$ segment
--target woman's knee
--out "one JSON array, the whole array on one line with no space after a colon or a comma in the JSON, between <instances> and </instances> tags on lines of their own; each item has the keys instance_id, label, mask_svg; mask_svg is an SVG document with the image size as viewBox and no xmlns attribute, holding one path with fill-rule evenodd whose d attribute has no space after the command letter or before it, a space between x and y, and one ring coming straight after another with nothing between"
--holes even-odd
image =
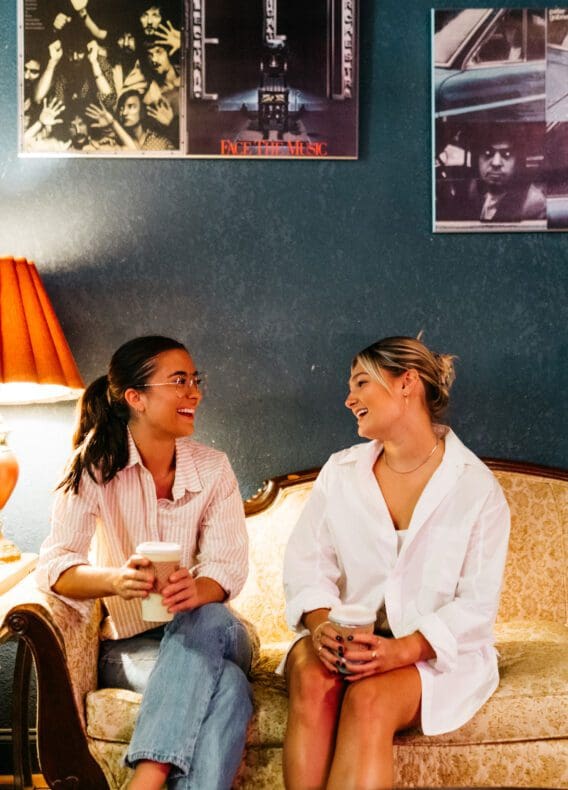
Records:
<instances>
[{"instance_id":1,"label":"woman's knee","mask_svg":"<svg viewBox=\"0 0 568 790\"><path fill-rule=\"evenodd\" d=\"M355 727L359 733L365 733L374 740L378 738L392 739L396 730L395 719L392 708L392 700L388 700L386 696L380 693L380 688L372 687L359 681L352 684L346 691L343 701L341 713L341 722L343 726Z\"/></svg>"},{"instance_id":2,"label":"woman's knee","mask_svg":"<svg viewBox=\"0 0 568 790\"><path fill-rule=\"evenodd\" d=\"M197 655L207 656L207 661L216 661L224 658L234 662L246 672L250 669L252 650L249 636L245 627L237 617L223 604L211 603L190 611L177 614L174 619L166 628L164 643L169 646L182 644L185 648L195 650Z\"/></svg>"},{"instance_id":3,"label":"woman's knee","mask_svg":"<svg viewBox=\"0 0 568 790\"><path fill-rule=\"evenodd\" d=\"M212 627L230 625L234 620L234 616L224 604L215 602L211 602L194 609L180 613L175 617L184 620L190 620L193 625L202 623Z\"/></svg>"},{"instance_id":4,"label":"woman's knee","mask_svg":"<svg viewBox=\"0 0 568 790\"><path fill-rule=\"evenodd\" d=\"M387 734L392 734L400 728L407 725L411 716L411 711L415 711L419 701L407 697L404 688L396 689L391 682L379 675L366 681L359 681L349 685L343 700L342 711L342 716L348 716L358 723L365 723L376 732L382 730Z\"/></svg>"},{"instance_id":5,"label":"woman's knee","mask_svg":"<svg viewBox=\"0 0 568 790\"><path fill-rule=\"evenodd\" d=\"M299 710L308 715L312 714L316 716L324 709L337 709L343 693L343 683L340 677L332 674L318 661L309 661L298 661L288 674L288 683L291 708Z\"/></svg>"},{"instance_id":6,"label":"woman's knee","mask_svg":"<svg viewBox=\"0 0 568 790\"><path fill-rule=\"evenodd\" d=\"M169 624L168 629L173 633L177 631L186 631L194 636L202 632L205 633L217 632L222 633L235 624L236 620L235 616L228 610L226 606L220 603L207 603L195 609L179 613L175 616L174 620Z\"/></svg>"}]
</instances>

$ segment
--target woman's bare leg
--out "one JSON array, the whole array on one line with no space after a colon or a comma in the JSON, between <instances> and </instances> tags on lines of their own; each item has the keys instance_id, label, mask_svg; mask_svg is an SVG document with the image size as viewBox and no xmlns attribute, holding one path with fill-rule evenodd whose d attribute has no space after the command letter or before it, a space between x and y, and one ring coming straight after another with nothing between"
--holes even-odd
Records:
<instances>
[{"instance_id":1,"label":"woman's bare leg","mask_svg":"<svg viewBox=\"0 0 568 790\"><path fill-rule=\"evenodd\" d=\"M129 790L160 790L165 785L171 766L167 764L144 760L140 760L136 765L134 776L129 785Z\"/></svg>"},{"instance_id":2,"label":"woman's bare leg","mask_svg":"<svg viewBox=\"0 0 568 790\"><path fill-rule=\"evenodd\" d=\"M325 668L315 653L311 638L307 637L296 644L287 659L286 669L289 697L288 723L284 743L284 779L287 790L314 790L325 788L333 754L338 715L345 684L341 677L332 673Z\"/></svg>"},{"instance_id":3,"label":"woman's bare leg","mask_svg":"<svg viewBox=\"0 0 568 790\"><path fill-rule=\"evenodd\" d=\"M327 790L380 790L393 787L394 777L393 754L393 737L397 731L417 725L420 720L421 688L420 676L415 666L409 666L353 682L347 689L343 701L336 742L335 755L332 765Z\"/></svg>"}]
</instances>

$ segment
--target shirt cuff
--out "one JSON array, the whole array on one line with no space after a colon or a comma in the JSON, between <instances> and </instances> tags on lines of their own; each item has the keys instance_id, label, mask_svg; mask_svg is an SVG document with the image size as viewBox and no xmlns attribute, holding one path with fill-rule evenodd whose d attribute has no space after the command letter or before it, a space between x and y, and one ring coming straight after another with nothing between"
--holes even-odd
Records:
<instances>
[{"instance_id":1,"label":"shirt cuff","mask_svg":"<svg viewBox=\"0 0 568 790\"><path fill-rule=\"evenodd\" d=\"M203 563L199 568L195 578L205 577L211 579L219 584L224 589L227 594L227 601L234 599L239 594L243 587L246 580L246 574L231 573L229 569L214 563L208 564Z\"/></svg>"},{"instance_id":2,"label":"shirt cuff","mask_svg":"<svg viewBox=\"0 0 568 790\"><path fill-rule=\"evenodd\" d=\"M68 570L69 568L88 564L81 555L66 554L65 556L53 560L43 567L40 563L36 571L36 582L40 590L45 593L56 597L78 612L84 617L89 617L94 599L77 599L68 597L60 594L53 590L53 586L64 571Z\"/></svg>"},{"instance_id":3,"label":"shirt cuff","mask_svg":"<svg viewBox=\"0 0 568 790\"><path fill-rule=\"evenodd\" d=\"M436 657L427 662L431 667L440 672L450 672L457 667L458 647L456 638L437 614L431 613L419 619L416 625L416 629L424 636L436 653Z\"/></svg>"},{"instance_id":4,"label":"shirt cuff","mask_svg":"<svg viewBox=\"0 0 568 790\"><path fill-rule=\"evenodd\" d=\"M286 619L291 629L298 632L306 628L302 622L302 618L305 613L318 609L331 609L335 606L341 603L339 597L323 597L321 591L306 592L288 602L286 608Z\"/></svg>"}]
</instances>

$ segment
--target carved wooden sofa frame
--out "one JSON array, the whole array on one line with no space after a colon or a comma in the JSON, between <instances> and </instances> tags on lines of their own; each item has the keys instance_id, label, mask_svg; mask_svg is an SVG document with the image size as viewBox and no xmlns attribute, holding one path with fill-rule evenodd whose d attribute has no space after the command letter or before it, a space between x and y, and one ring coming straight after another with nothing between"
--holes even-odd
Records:
<instances>
[{"instance_id":1,"label":"carved wooden sofa frame","mask_svg":"<svg viewBox=\"0 0 568 790\"><path fill-rule=\"evenodd\" d=\"M85 624L76 613L54 596L46 596L38 591L32 576L19 583L2 601L0 628L20 640L16 665L14 696L14 750L25 758L14 767L23 787L30 783L30 765L26 755L27 687L32 656L37 671L37 717L38 751L42 772L51 787L62 789L109 790L108 769L103 770L87 737L85 696L97 688L96 661L98 650L97 632L100 610ZM549 640L555 663L554 692L568 699L568 658L558 658L560 645L565 647L561 654L568 657L568 471L485 458L503 486L513 513L511 544L498 624L498 645L504 640L504 673L508 679L509 666L518 665L520 654L511 656L511 644L521 650L532 641ZM291 527L290 519L298 513L319 470L315 469L270 479L244 506L251 537L251 576L234 606L258 627L262 649L252 674L256 711L251 735L236 788L281 788L281 743L286 707L283 681L272 673L290 635L283 620L283 600L278 577L259 585L262 573L279 572L276 568ZM430 747L421 734L402 734L396 741L397 758L405 765L397 776L399 786L443 786L450 777L452 786L463 784L493 784L482 771L467 765L469 754L475 755L480 725L471 729L471 743L461 744L452 758L452 738L440 738L437 758L429 758ZM568 732L566 722L548 740L541 756L539 739L525 752L529 765L523 776L511 777L506 785L568 788ZM503 759L515 761L515 737L501 744ZM426 767L423 773L408 763L409 749L414 750ZM548 539L541 531L550 533L552 560L545 563L540 554ZM463 770L445 771L442 762L458 758L464 763ZM535 576L533 564L542 564L545 579ZM75 657L72 672L67 659L73 649ZM503 776L496 772L496 784L503 784ZM518 557L524 550L529 542L528 557ZM551 760L565 765L550 768ZM270 527L278 537L266 535ZM271 715L279 719L275 730ZM518 562L518 567L509 567L509 562Z\"/></svg>"}]
</instances>

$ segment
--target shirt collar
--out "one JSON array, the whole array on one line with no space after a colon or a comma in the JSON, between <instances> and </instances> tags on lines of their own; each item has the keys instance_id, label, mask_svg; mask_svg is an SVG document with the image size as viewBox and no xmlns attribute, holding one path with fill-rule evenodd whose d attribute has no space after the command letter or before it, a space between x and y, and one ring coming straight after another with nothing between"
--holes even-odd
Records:
<instances>
[{"instance_id":1,"label":"shirt collar","mask_svg":"<svg viewBox=\"0 0 568 790\"><path fill-rule=\"evenodd\" d=\"M133 466L137 464L143 467L143 463L136 445L134 441L129 428L127 427L128 455L128 461L125 468Z\"/></svg>"},{"instance_id":2,"label":"shirt collar","mask_svg":"<svg viewBox=\"0 0 568 790\"><path fill-rule=\"evenodd\" d=\"M176 440L176 472L172 492L174 500L178 499L184 495L186 491L194 493L202 491L203 487L199 472L194 459L193 452L193 445L192 441L184 437Z\"/></svg>"},{"instance_id":3,"label":"shirt collar","mask_svg":"<svg viewBox=\"0 0 568 790\"><path fill-rule=\"evenodd\" d=\"M381 442L377 440L372 440L367 442L360 443L345 450L338 459L338 463L343 464L357 462L364 468L372 468L379 455L384 450ZM434 423L433 428L436 436L445 440L445 451L442 463L458 465L463 465L465 458L472 455L447 425Z\"/></svg>"},{"instance_id":4,"label":"shirt collar","mask_svg":"<svg viewBox=\"0 0 568 790\"><path fill-rule=\"evenodd\" d=\"M176 439L176 468L172 493L174 501L180 498L187 492L196 493L202 491L203 486L193 455L192 441L184 437ZM129 456L125 469L137 465L148 471L144 465L136 445L129 429L127 427L128 451Z\"/></svg>"}]
</instances>

